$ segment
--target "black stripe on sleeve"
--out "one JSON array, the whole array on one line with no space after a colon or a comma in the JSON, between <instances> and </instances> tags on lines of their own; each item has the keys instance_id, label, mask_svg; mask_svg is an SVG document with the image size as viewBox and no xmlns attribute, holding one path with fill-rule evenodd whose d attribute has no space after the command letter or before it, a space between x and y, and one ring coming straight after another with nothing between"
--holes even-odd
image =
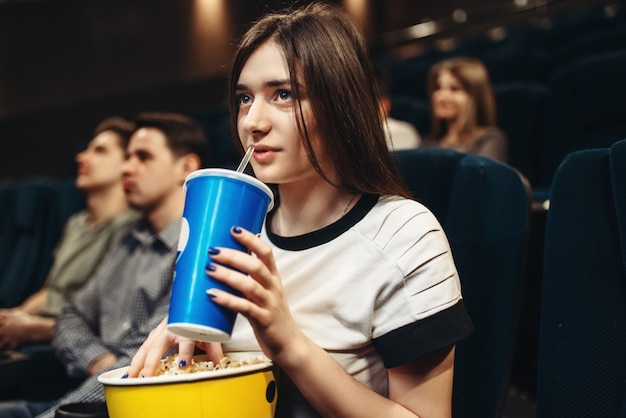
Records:
<instances>
[{"instance_id":1,"label":"black stripe on sleeve","mask_svg":"<svg viewBox=\"0 0 626 418\"><path fill-rule=\"evenodd\" d=\"M412 361L437 349L452 345L464 338L473 332L474 328L462 300L450 308L426 318L399 328L373 340L373 345L381 357L386 368L392 368Z\"/></svg>"}]
</instances>

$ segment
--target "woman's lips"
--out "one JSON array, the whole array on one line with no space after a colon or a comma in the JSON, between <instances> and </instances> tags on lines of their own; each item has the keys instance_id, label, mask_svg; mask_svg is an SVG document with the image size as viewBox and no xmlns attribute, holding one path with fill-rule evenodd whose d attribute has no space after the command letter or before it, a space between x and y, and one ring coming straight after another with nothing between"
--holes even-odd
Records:
<instances>
[{"instance_id":1,"label":"woman's lips","mask_svg":"<svg viewBox=\"0 0 626 418\"><path fill-rule=\"evenodd\" d=\"M253 157L256 161L261 162L266 162L274 158L277 152L277 150L269 148L265 148L257 147L253 153Z\"/></svg>"}]
</instances>

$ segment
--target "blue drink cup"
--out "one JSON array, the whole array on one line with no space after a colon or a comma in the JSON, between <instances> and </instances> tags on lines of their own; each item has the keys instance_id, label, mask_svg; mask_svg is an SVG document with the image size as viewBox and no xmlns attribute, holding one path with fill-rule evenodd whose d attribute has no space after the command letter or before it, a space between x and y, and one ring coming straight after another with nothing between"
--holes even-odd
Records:
<instances>
[{"instance_id":1,"label":"blue drink cup","mask_svg":"<svg viewBox=\"0 0 626 418\"><path fill-rule=\"evenodd\" d=\"M169 309L168 329L175 334L201 341L222 342L229 340L237 313L222 307L213 302L206 292L209 288L216 288L237 294L235 290L213 279L206 274L206 266L211 262L207 250L212 247L226 247L249 252L231 236L231 227L240 226L254 233L260 233L267 212L273 207L273 193L266 185L257 179L246 174L226 169L204 169L190 173L185 182L185 203Z\"/></svg>"}]
</instances>

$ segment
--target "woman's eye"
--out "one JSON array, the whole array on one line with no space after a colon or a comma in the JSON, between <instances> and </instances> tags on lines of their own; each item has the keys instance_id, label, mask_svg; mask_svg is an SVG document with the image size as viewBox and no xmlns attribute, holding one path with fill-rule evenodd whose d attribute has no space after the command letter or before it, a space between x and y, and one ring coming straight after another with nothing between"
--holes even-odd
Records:
<instances>
[{"instance_id":1,"label":"woman's eye","mask_svg":"<svg viewBox=\"0 0 626 418\"><path fill-rule=\"evenodd\" d=\"M278 100L284 101L291 100L292 96L291 92L287 90L281 90L277 92L277 96Z\"/></svg>"},{"instance_id":2,"label":"woman's eye","mask_svg":"<svg viewBox=\"0 0 626 418\"><path fill-rule=\"evenodd\" d=\"M251 98L248 94L241 94L239 95L238 96L238 103L243 105L248 104L250 103L252 99Z\"/></svg>"}]
</instances>

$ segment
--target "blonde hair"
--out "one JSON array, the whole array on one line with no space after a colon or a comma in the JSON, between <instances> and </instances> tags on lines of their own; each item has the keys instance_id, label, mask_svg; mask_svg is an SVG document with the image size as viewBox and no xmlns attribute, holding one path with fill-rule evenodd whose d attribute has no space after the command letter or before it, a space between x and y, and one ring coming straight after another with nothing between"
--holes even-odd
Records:
<instances>
[{"instance_id":1,"label":"blonde hair","mask_svg":"<svg viewBox=\"0 0 626 418\"><path fill-rule=\"evenodd\" d=\"M427 86L428 97L432 98L433 94L437 88L437 81L441 71L449 71L462 85L469 97L468 106L462 110L457 121L459 128L459 137L463 143L471 140L477 128L495 126L497 122L495 99L488 72L483 63L477 59L464 57L457 57L441 61L432 66L428 73ZM431 112L432 121L431 126L431 133L434 137L439 138L445 135L448 129L446 121L436 117L435 112Z\"/></svg>"}]
</instances>

